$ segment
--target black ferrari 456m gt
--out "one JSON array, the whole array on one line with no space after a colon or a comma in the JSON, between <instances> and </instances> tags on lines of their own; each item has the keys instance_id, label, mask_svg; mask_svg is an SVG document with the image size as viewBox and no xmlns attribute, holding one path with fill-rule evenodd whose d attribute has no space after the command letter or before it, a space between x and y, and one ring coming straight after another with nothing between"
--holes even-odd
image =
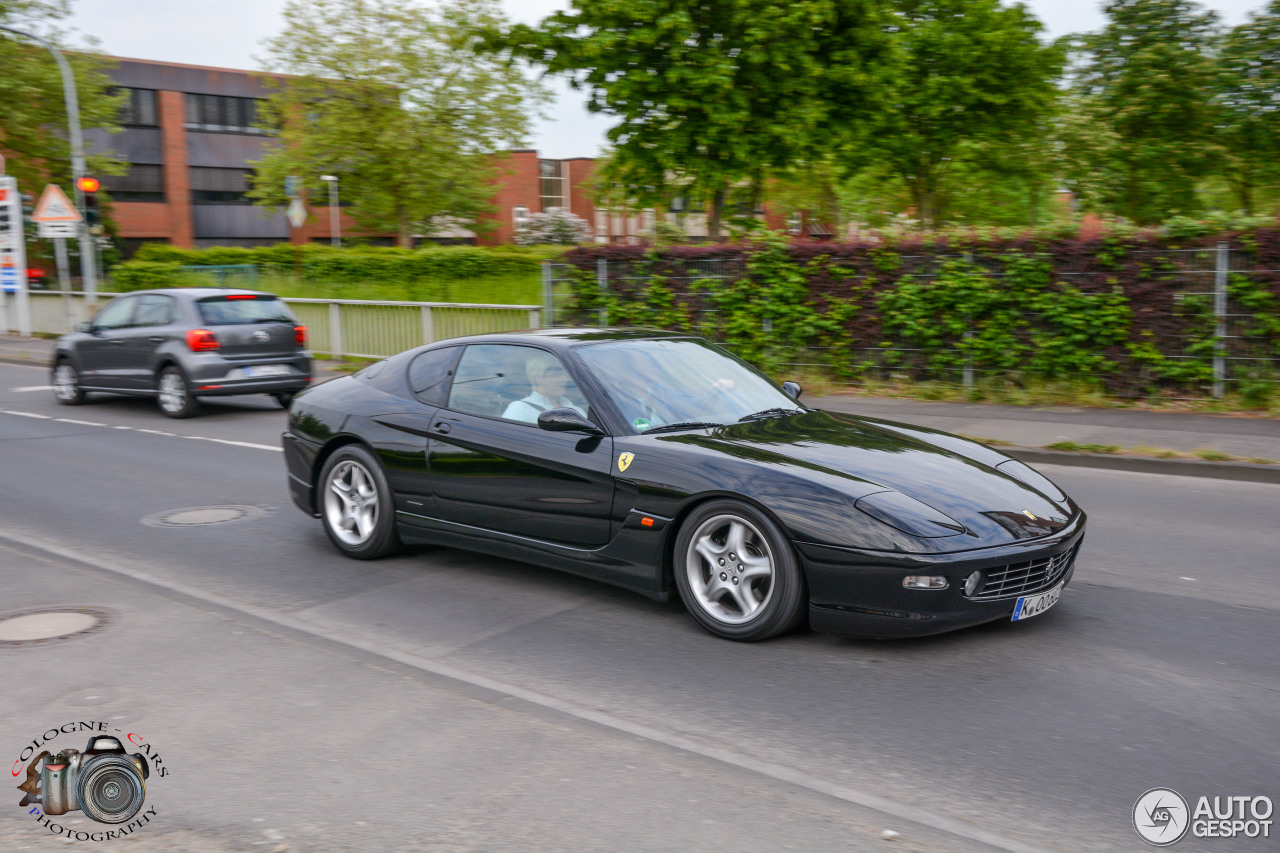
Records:
<instances>
[{"instance_id":1,"label":"black ferrari 456m gt","mask_svg":"<svg viewBox=\"0 0 1280 853\"><path fill-rule=\"evenodd\" d=\"M796 383L777 385L754 368L705 340L677 333L631 329L563 329L451 339L405 352L302 393L293 401L283 439L291 495L301 510L320 518L334 546L355 559L381 558L407 542L446 545L547 566L610 582L662 601L675 590L695 620L714 634L734 640L760 640L787 631L807 618L813 629L849 636L889 638L932 634L999 619L1023 620L1052 608L1071 577L1087 519L1082 510L1049 480L1021 462L975 442L932 429L804 407Z\"/></svg>"}]
</instances>

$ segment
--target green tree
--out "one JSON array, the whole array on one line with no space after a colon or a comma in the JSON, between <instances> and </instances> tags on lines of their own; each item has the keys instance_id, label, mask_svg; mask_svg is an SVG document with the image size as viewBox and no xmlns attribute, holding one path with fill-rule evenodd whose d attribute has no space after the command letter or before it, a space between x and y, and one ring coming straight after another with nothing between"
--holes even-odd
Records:
<instances>
[{"instance_id":1,"label":"green tree","mask_svg":"<svg viewBox=\"0 0 1280 853\"><path fill-rule=\"evenodd\" d=\"M1084 55L1076 84L1093 109L1092 119L1110 130L1113 144L1097 151L1091 167L1108 175L1099 199L1109 210L1140 223L1155 223L1175 213L1193 213L1199 206L1196 182L1210 170L1214 153L1215 111L1212 101L1216 74L1212 53L1218 36L1217 17L1189 0L1116 0L1103 7L1110 21L1101 32L1083 38Z\"/></svg>"},{"instance_id":2,"label":"green tree","mask_svg":"<svg viewBox=\"0 0 1280 853\"><path fill-rule=\"evenodd\" d=\"M1064 49L1040 42L1041 24L1020 4L1004 7L998 0L895 0L892 19L894 72L885 82L887 107L879 112L860 142L849 148L846 157L855 172L871 166L885 169L905 185L919 220L928 228L944 218L947 194L971 193L973 189L949 178L964 163L971 178L976 171L1005 171L1018 160L1001 153L1033 147L1047 136L1047 122L1059 95L1055 84L1064 65ZM1044 177L1037 174L1031 184L1043 183Z\"/></svg>"},{"instance_id":3,"label":"green tree","mask_svg":"<svg viewBox=\"0 0 1280 853\"><path fill-rule=\"evenodd\" d=\"M23 191L37 196L45 182L59 183L66 191L71 187L70 151L62 79L55 61L44 47L0 30L0 136L0 151L6 158L6 172L17 178ZM111 93L111 81L104 72L109 66L105 58L84 52L65 52L76 82L82 127L115 130L123 96ZM65 40L55 25L69 13L65 0L0 0L0 25L34 33L65 49ZM100 174L119 174L124 166L109 152L95 152L87 156L89 171Z\"/></svg>"},{"instance_id":4,"label":"green tree","mask_svg":"<svg viewBox=\"0 0 1280 853\"><path fill-rule=\"evenodd\" d=\"M537 27L519 26L492 44L570 78L573 87L588 91L588 110L618 117L618 124L608 132L614 149L605 176L636 203L653 205L678 193L711 207L709 231L718 238L727 202L738 189L753 209L770 170L785 168L830 146L835 134L861 121L877 98L880 61L886 40L877 3L869 0L572 0L570 9L550 15Z\"/></svg>"},{"instance_id":5,"label":"green tree","mask_svg":"<svg viewBox=\"0 0 1280 853\"><path fill-rule=\"evenodd\" d=\"M542 88L530 82L518 67L475 50L481 33L506 25L496 0L446 0L432 10L401 0L289 0L285 7L286 29L266 43L270 69L293 75L264 107L264 121L278 129L280 142L257 163L251 198L267 206L283 204L285 175L303 176L310 196L324 198L320 174L339 175L343 197L360 227L370 231L395 231L401 246L409 246L415 233L431 234L457 224L482 229L479 218L492 209L488 201L503 167L496 150L519 144L528 130L530 111L546 98Z\"/></svg>"},{"instance_id":6,"label":"green tree","mask_svg":"<svg viewBox=\"0 0 1280 853\"><path fill-rule=\"evenodd\" d=\"M1216 90L1218 140L1226 154L1219 173L1231 188L1238 208L1252 214L1258 206L1260 192L1280 184L1280 0L1273 0L1264 12L1252 14L1250 20L1232 29L1224 40L1218 55L1218 70Z\"/></svg>"}]
</instances>

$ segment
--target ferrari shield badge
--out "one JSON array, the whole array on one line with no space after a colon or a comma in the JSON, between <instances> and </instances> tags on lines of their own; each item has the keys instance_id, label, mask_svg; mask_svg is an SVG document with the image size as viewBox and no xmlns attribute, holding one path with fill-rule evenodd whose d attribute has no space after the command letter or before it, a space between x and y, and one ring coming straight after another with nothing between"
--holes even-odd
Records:
<instances>
[{"instance_id":1,"label":"ferrari shield badge","mask_svg":"<svg viewBox=\"0 0 1280 853\"><path fill-rule=\"evenodd\" d=\"M634 454L629 452L624 452L619 455L618 462L618 468L620 472L625 472L633 460L634 458Z\"/></svg>"}]
</instances>

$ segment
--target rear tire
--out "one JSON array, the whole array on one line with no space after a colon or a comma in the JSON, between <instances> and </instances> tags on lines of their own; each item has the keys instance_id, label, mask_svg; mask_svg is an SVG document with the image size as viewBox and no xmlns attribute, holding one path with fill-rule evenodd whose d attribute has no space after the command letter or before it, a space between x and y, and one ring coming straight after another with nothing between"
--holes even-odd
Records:
<instances>
[{"instance_id":1,"label":"rear tire","mask_svg":"<svg viewBox=\"0 0 1280 853\"><path fill-rule=\"evenodd\" d=\"M199 403L192 390L191 384L182 371L175 366L170 365L161 371L157 379L157 402L162 413L171 418L179 419L191 417L198 411Z\"/></svg>"},{"instance_id":2,"label":"rear tire","mask_svg":"<svg viewBox=\"0 0 1280 853\"><path fill-rule=\"evenodd\" d=\"M274 398L281 407L287 410L290 406L297 392L290 391L285 392L274 392L270 395Z\"/></svg>"},{"instance_id":3,"label":"rear tire","mask_svg":"<svg viewBox=\"0 0 1280 853\"><path fill-rule=\"evenodd\" d=\"M697 507L684 522L676 539L672 565L679 594L689 612L705 629L723 638L740 641L759 641L789 631L804 619L808 599L805 580L794 551L784 533L769 516L745 502L734 500L714 500Z\"/></svg>"},{"instance_id":4,"label":"rear tire","mask_svg":"<svg viewBox=\"0 0 1280 853\"><path fill-rule=\"evenodd\" d=\"M402 546L395 527L392 495L381 466L374 454L364 446L352 444L342 447L331 455L323 467L317 486L319 490L317 500L325 530L333 544L344 554L355 559L377 559L398 551Z\"/></svg>"},{"instance_id":5,"label":"rear tire","mask_svg":"<svg viewBox=\"0 0 1280 853\"><path fill-rule=\"evenodd\" d=\"M57 362L53 371L52 382L56 399L63 405L74 406L82 404L85 400L85 393L79 384L78 372L68 359L63 358Z\"/></svg>"}]
</instances>

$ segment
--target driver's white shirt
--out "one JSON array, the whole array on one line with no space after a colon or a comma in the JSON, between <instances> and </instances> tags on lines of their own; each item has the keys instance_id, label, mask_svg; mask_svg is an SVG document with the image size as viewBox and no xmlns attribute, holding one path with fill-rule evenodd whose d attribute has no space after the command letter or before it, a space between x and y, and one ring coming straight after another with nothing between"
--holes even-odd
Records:
<instances>
[{"instance_id":1,"label":"driver's white shirt","mask_svg":"<svg viewBox=\"0 0 1280 853\"><path fill-rule=\"evenodd\" d=\"M535 391L524 398L514 401L507 406L503 413L502 418L532 423L536 423L539 414L543 411L555 408L570 408L577 412L585 417L585 413L566 397L562 396L553 401Z\"/></svg>"}]
</instances>

